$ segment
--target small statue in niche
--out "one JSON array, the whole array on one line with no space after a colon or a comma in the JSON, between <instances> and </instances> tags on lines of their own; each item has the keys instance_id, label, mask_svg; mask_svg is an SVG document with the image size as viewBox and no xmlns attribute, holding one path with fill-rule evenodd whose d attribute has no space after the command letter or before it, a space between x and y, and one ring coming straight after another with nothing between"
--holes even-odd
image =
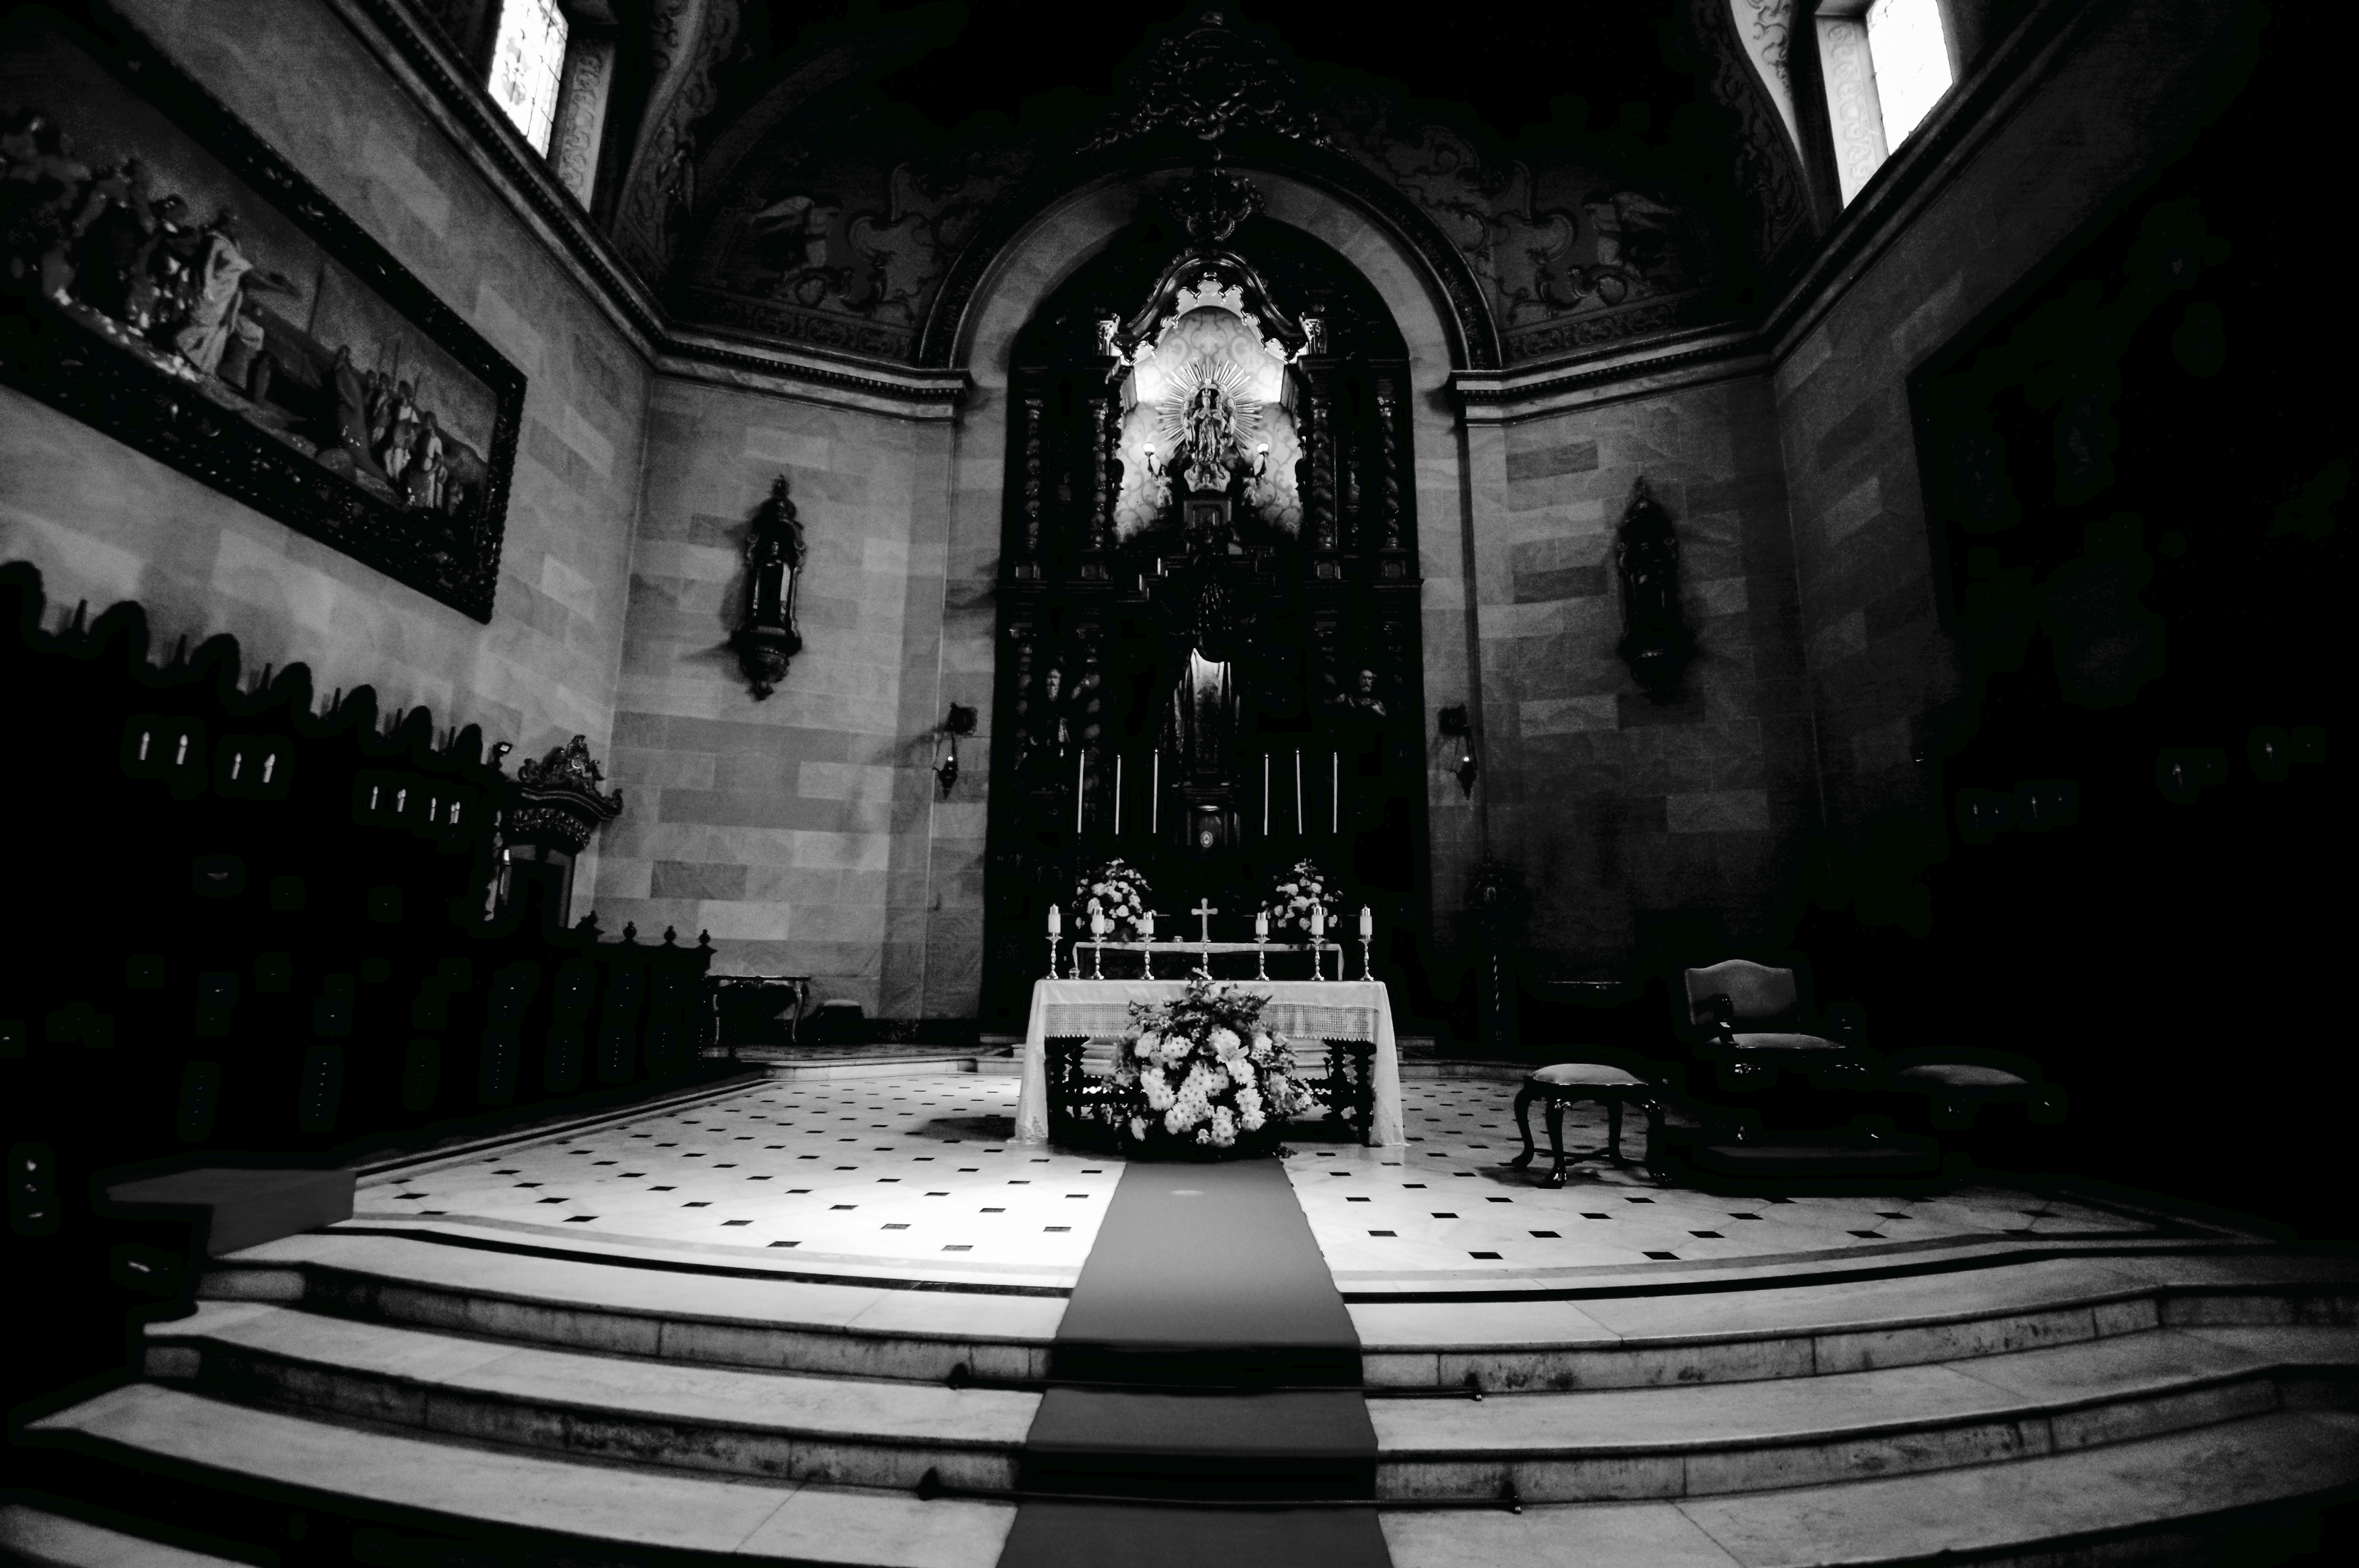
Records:
<instances>
[{"instance_id":1,"label":"small statue in niche","mask_svg":"<svg viewBox=\"0 0 2359 1568\"><path fill-rule=\"evenodd\" d=\"M1692 651L1692 638L1681 611L1679 583L1680 545L1669 518L1641 475L1635 483L1614 546L1614 561L1621 582L1625 631L1617 650L1649 697L1658 703L1669 699Z\"/></svg>"},{"instance_id":2,"label":"small statue in niche","mask_svg":"<svg viewBox=\"0 0 2359 1568\"><path fill-rule=\"evenodd\" d=\"M770 496L755 514L745 545L747 571L746 618L732 640L756 699L766 698L786 676L789 660L803 645L796 623L796 597L806 552L802 530L783 474L775 480Z\"/></svg>"},{"instance_id":3,"label":"small statue in niche","mask_svg":"<svg viewBox=\"0 0 2359 1568\"><path fill-rule=\"evenodd\" d=\"M1040 694L1030 710L1021 737L1017 764L1019 773L1037 776L1049 783L1063 777L1059 763L1069 763L1072 739L1068 706L1064 699L1065 677L1061 668L1052 664L1041 676Z\"/></svg>"}]
</instances>

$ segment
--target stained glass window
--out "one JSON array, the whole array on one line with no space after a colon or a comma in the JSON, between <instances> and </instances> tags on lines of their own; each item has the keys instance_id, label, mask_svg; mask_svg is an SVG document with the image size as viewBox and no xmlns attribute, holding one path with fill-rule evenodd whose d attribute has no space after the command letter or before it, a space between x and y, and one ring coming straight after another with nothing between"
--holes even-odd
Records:
<instances>
[{"instance_id":1,"label":"stained glass window","mask_svg":"<svg viewBox=\"0 0 2359 1568\"><path fill-rule=\"evenodd\" d=\"M547 155L570 29L568 19L555 0L502 0L489 85L492 95L538 152Z\"/></svg>"}]
</instances>

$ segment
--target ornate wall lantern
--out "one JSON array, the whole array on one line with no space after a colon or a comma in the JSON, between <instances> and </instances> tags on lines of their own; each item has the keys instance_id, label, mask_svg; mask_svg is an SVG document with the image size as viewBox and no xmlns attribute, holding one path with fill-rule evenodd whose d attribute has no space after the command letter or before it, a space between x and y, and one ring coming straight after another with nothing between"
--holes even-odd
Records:
<instances>
[{"instance_id":1,"label":"ornate wall lantern","mask_svg":"<svg viewBox=\"0 0 2359 1568\"><path fill-rule=\"evenodd\" d=\"M976 728L977 713L973 707L953 703L940 730L940 749L935 771L944 797L948 796L960 773L956 742L960 737L972 735Z\"/></svg>"},{"instance_id":2,"label":"ornate wall lantern","mask_svg":"<svg viewBox=\"0 0 2359 1568\"><path fill-rule=\"evenodd\" d=\"M756 699L766 698L785 678L790 659L803 645L796 623L796 599L806 554L802 530L788 493L788 480L782 475L776 479L769 498L757 509L746 535L747 599L745 620L731 640Z\"/></svg>"},{"instance_id":3,"label":"ornate wall lantern","mask_svg":"<svg viewBox=\"0 0 2359 1568\"><path fill-rule=\"evenodd\" d=\"M1669 698L1693 651L1693 639L1682 614L1679 579L1680 545L1670 519L1642 475L1636 480L1615 540L1614 559L1621 585L1625 633L1616 649L1644 690L1658 704Z\"/></svg>"}]
</instances>

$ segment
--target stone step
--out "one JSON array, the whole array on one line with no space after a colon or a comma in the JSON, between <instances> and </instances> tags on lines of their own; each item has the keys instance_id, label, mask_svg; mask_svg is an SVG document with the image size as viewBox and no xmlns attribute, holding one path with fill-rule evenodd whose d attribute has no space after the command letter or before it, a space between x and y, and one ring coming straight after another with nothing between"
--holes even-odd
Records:
<instances>
[{"instance_id":1,"label":"stone step","mask_svg":"<svg viewBox=\"0 0 2359 1568\"><path fill-rule=\"evenodd\" d=\"M524 1453L436 1434L432 1437L234 1404L149 1382L127 1385L29 1424L33 1443L66 1449L66 1456L137 1466L145 1480L116 1494L125 1508L201 1508L207 1522L279 1530L289 1508L312 1511L353 1531L395 1540L407 1555L369 1555L362 1561L557 1562L583 1565L680 1560L688 1553L727 1553L741 1561L890 1568L994 1568L1015 1515L1012 1505L964 1498L922 1501L904 1492L701 1476L672 1468L634 1467ZM457 1538L469 1547L451 1550L432 1538ZM102 1485L111 1466L86 1478Z\"/></svg>"},{"instance_id":2,"label":"stone step","mask_svg":"<svg viewBox=\"0 0 2359 1568\"><path fill-rule=\"evenodd\" d=\"M1460 1568L1511 1563L1542 1568L1858 1568L1954 1560L2006 1562L2012 1568L2082 1568L2093 1562L2249 1562L2247 1543L2291 1513L2346 1498L2359 1483L2359 1416L2343 1411L2283 1411L2190 1431L2020 1460L1867 1480L1668 1501L1571 1503L1485 1511L1384 1509L1380 1518L1394 1568Z\"/></svg>"},{"instance_id":3,"label":"stone step","mask_svg":"<svg viewBox=\"0 0 2359 1568\"><path fill-rule=\"evenodd\" d=\"M985 1380L1024 1381L1046 1375L1049 1348L1066 1305L1064 1297L810 1281L786 1271L750 1278L650 1265L647 1259L549 1258L346 1228L285 1238L227 1259L204 1277L200 1293L215 1300L268 1301L344 1317L683 1363L940 1383L961 1365Z\"/></svg>"},{"instance_id":4,"label":"stone step","mask_svg":"<svg viewBox=\"0 0 2359 1568\"><path fill-rule=\"evenodd\" d=\"M236 1568L235 1560L156 1541L27 1504L11 1503L0 1507L0 1556L13 1563L40 1565L44 1568Z\"/></svg>"},{"instance_id":5,"label":"stone step","mask_svg":"<svg viewBox=\"0 0 2359 1568\"><path fill-rule=\"evenodd\" d=\"M1813 1377L1678 1387L1506 1395L1483 1400L1373 1399L1379 1498L1472 1500L1512 1495L1530 1502L1695 1497L1809 1486L2021 1459L2230 1422L2286 1408L2359 1404L2359 1328L2244 1327L2158 1331L1947 1363Z\"/></svg>"},{"instance_id":6,"label":"stone step","mask_svg":"<svg viewBox=\"0 0 2359 1568\"><path fill-rule=\"evenodd\" d=\"M147 1374L211 1397L306 1413L361 1419L471 1439L574 1455L797 1481L913 1489L929 1470L952 1489L997 1491L1014 1485L1015 1459L1040 1400L1036 1393L680 1365L625 1356L596 1356L330 1317L259 1303L205 1303L193 1317L148 1326L146 1357Z\"/></svg>"},{"instance_id":7,"label":"stone step","mask_svg":"<svg viewBox=\"0 0 2359 1568\"><path fill-rule=\"evenodd\" d=\"M2247 1325L2359 1325L2359 1260L2331 1254L2244 1250L2049 1258L1875 1279L1755 1288L1739 1280L1677 1294L1638 1282L1585 1292L1537 1291L1494 1299L1401 1302L1353 1301L1348 1307L1363 1345L1364 1375L1370 1388L1460 1388L1473 1375L1486 1390L1605 1389L1802 1377L1940 1362L2155 1329Z\"/></svg>"}]
</instances>

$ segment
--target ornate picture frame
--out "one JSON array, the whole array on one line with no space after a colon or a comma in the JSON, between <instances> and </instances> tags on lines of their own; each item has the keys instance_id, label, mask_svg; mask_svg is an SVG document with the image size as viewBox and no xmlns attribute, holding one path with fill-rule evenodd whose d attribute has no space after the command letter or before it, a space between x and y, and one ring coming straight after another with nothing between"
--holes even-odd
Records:
<instances>
[{"instance_id":1,"label":"ornate picture frame","mask_svg":"<svg viewBox=\"0 0 2359 1568\"><path fill-rule=\"evenodd\" d=\"M43 8L0 18L0 380L475 619L492 620L526 375L254 132L127 23L102 8L87 27Z\"/></svg>"}]
</instances>

